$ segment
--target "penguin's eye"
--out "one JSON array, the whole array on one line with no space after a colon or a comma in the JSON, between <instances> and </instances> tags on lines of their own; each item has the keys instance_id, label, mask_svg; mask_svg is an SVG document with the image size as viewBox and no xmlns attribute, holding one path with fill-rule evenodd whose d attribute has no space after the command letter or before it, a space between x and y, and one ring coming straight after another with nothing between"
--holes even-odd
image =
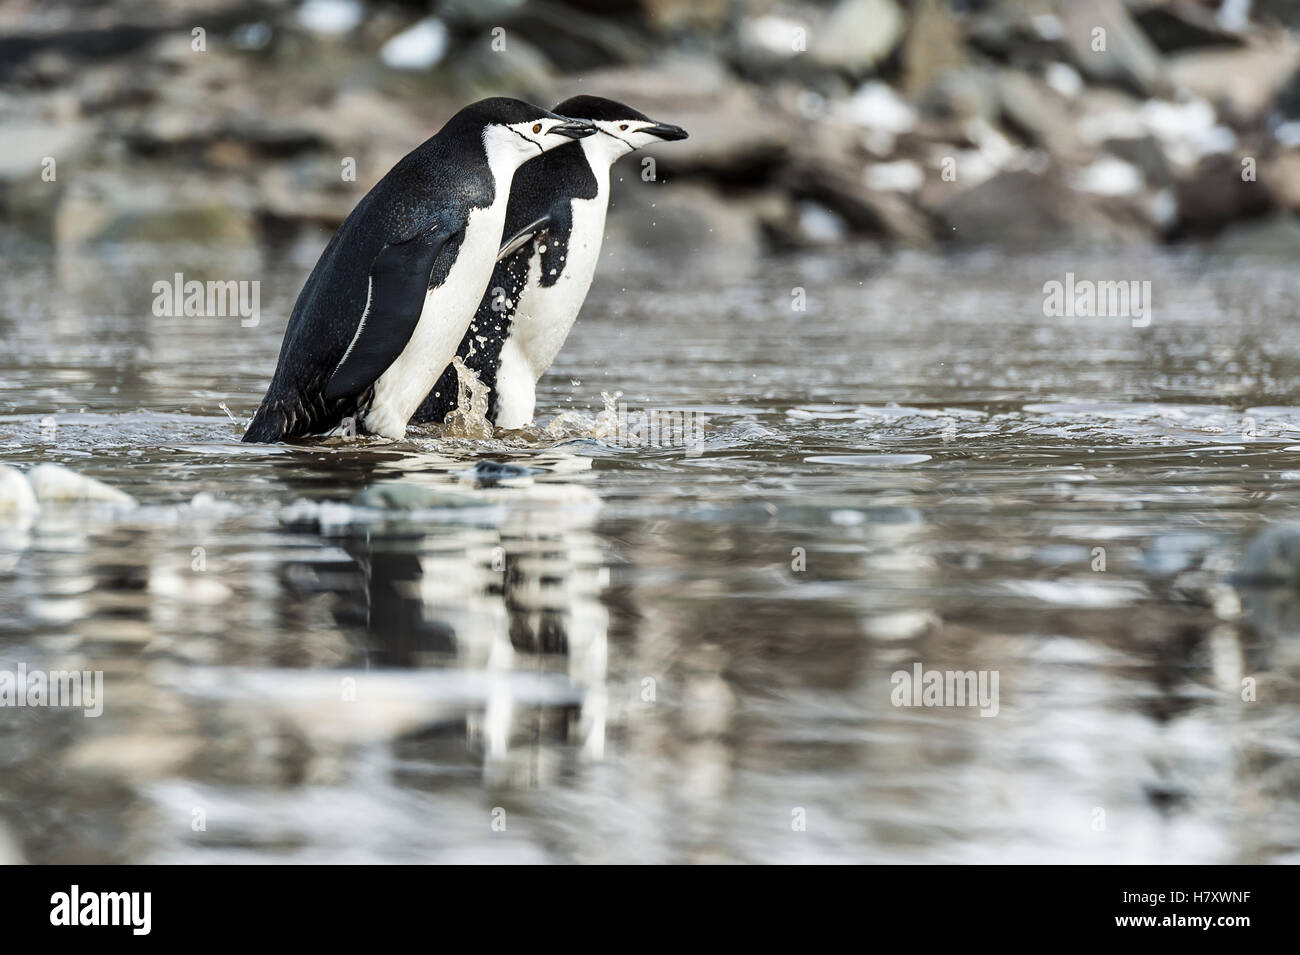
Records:
<instances>
[{"instance_id":1,"label":"penguin's eye","mask_svg":"<svg viewBox=\"0 0 1300 955\"><path fill-rule=\"evenodd\" d=\"M620 125L619 130L624 131L628 130L629 126L629 125L625 123Z\"/></svg>"},{"instance_id":2,"label":"penguin's eye","mask_svg":"<svg viewBox=\"0 0 1300 955\"><path fill-rule=\"evenodd\" d=\"M542 123L536 123L532 128L532 132L536 134L541 132L542 128Z\"/></svg>"}]
</instances>

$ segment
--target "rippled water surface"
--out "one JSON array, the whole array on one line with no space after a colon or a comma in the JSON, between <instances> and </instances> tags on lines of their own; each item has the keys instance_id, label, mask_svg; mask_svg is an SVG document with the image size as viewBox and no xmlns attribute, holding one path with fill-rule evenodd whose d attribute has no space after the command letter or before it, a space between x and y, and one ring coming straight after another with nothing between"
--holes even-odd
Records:
<instances>
[{"instance_id":1,"label":"rippled water surface","mask_svg":"<svg viewBox=\"0 0 1300 955\"><path fill-rule=\"evenodd\" d=\"M861 250L762 262L656 263L614 250L577 327L539 392L539 430L473 443L420 427L403 442L333 439L310 446L245 447L237 439L270 377L288 310L319 246L252 253L181 247L106 248L73 255L17 246L0 267L0 460L22 468L54 461L132 494L138 508L46 506L34 521L0 516L0 667L102 670L105 712L0 707L0 856L37 862L507 861L512 862L1271 862L1300 860L1300 640L1285 596L1263 616L1227 581L1247 540L1265 525L1295 517L1300 496L1300 300L1292 263L1203 251L951 255ZM173 276L261 278L261 321L154 318L152 284ZM1151 280L1152 319L1044 317L1043 284L1066 276ZM892 673L924 669L996 671L998 709L894 706ZM633 412L652 406L704 417L700 445L637 449L620 440L601 393ZM502 480L482 459L535 469Z\"/></svg>"}]
</instances>

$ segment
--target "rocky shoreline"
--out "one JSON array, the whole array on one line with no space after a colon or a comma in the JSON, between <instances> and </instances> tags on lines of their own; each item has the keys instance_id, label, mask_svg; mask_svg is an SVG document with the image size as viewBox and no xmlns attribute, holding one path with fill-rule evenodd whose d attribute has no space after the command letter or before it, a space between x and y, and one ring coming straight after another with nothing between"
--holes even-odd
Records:
<instances>
[{"instance_id":1,"label":"rocky shoreline","mask_svg":"<svg viewBox=\"0 0 1300 955\"><path fill-rule=\"evenodd\" d=\"M621 166L610 227L629 242L693 250L707 240L743 250L813 246L862 236L911 245L1032 245L1095 242L1171 242L1214 236L1240 221L1267 221L1271 243L1294 235L1300 188L1300 2L1258 2L853 0L735 3L724 0L639 0L610 15L598 2L490 0L376 4L342 0L124 0L109 7L72 0L0 6L0 212L7 224L42 241L77 247L132 240L248 243L337 225L371 184L467 99L516 94L547 105L580 91L608 95L690 129L692 139Z\"/></svg>"}]
</instances>

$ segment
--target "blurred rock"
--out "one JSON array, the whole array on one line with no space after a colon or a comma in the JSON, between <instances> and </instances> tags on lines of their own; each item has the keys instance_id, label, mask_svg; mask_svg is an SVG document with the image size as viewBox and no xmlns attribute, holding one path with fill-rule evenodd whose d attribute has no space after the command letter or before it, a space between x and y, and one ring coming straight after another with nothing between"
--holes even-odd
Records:
<instances>
[{"instance_id":1,"label":"blurred rock","mask_svg":"<svg viewBox=\"0 0 1300 955\"><path fill-rule=\"evenodd\" d=\"M667 169L729 175L757 165L772 164L787 151L795 133L791 118L761 103L753 91L727 74L714 62L702 57L672 57L650 66L613 69L588 74L575 92L598 95L633 104L646 115L682 126L691 134L687 140L645 150Z\"/></svg>"},{"instance_id":2,"label":"blurred rock","mask_svg":"<svg viewBox=\"0 0 1300 955\"><path fill-rule=\"evenodd\" d=\"M1118 196L1135 195L1143 191L1145 184L1145 177L1138 167L1114 156L1104 156L1089 165L1075 171L1070 178L1070 185L1077 191L1102 196Z\"/></svg>"},{"instance_id":3,"label":"blurred rock","mask_svg":"<svg viewBox=\"0 0 1300 955\"><path fill-rule=\"evenodd\" d=\"M1273 200L1279 207L1293 211L1300 211L1300 150L1286 150L1259 162L1258 180L1268 189Z\"/></svg>"},{"instance_id":4,"label":"blurred rock","mask_svg":"<svg viewBox=\"0 0 1300 955\"><path fill-rule=\"evenodd\" d=\"M599 6L590 12L549 0L531 0L518 6L510 18L484 25L493 26L504 22L506 51L515 37L522 37L544 52L546 56L559 70L569 72L582 71L618 65L643 63L652 57L652 49L642 36L632 30L623 18L597 15L610 13ZM485 33L480 42L487 44L489 39Z\"/></svg>"},{"instance_id":5,"label":"blurred rock","mask_svg":"<svg viewBox=\"0 0 1300 955\"><path fill-rule=\"evenodd\" d=\"M1166 53L1210 47L1239 46L1243 40L1235 30L1227 28L1208 6L1185 0L1150 4L1134 11L1134 19L1159 51Z\"/></svg>"},{"instance_id":6,"label":"blurred rock","mask_svg":"<svg viewBox=\"0 0 1300 955\"><path fill-rule=\"evenodd\" d=\"M1123 84L1146 96L1168 96L1171 90L1159 52L1132 18L1121 0L1091 0L1085 4L1070 0L1058 0L1057 7L1064 29L1064 38L1073 55L1074 62L1085 76L1104 83Z\"/></svg>"},{"instance_id":7,"label":"blurred rock","mask_svg":"<svg viewBox=\"0 0 1300 955\"><path fill-rule=\"evenodd\" d=\"M859 141L866 149L878 156L893 155L898 137L916 129L919 121L916 109L881 81L872 81L862 85L849 99L837 104L837 108L829 113L829 121L816 124L814 134L825 139L827 135L838 135L844 141L838 146L822 141L817 144L819 151L825 152L828 148L837 154L850 147L850 140L844 139L843 132L854 127L864 132Z\"/></svg>"},{"instance_id":8,"label":"blurred rock","mask_svg":"<svg viewBox=\"0 0 1300 955\"><path fill-rule=\"evenodd\" d=\"M904 33L905 19L895 0L840 0L808 39L808 57L820 65L844 70L855 75L863 75L878 65L895 49Z\"/></svg>"},{"instance_id":9,"label":"blurred rock","mask_svg":"<svg viewBox=\"0 0 1300 955\"><path fill-rule=\"evenodd\" d=\"M497 94L503 89L513 90L526 99L551 105L563 97L554 78L551 63L542 51L524 38L516 36L510 38L505 50L495 51L486 43L475 44L456 61L456 68L468 78L475 96L484 97Z\"/></svg>"},{"instance_id":10,"label":"blurred rock","mask_svg":"<svg viewBox=\"0 0 1300 955\"><path fill-rule=\"evenodd\" d=\"M918 100L922 110L931 117L961 121L979 119L988 122L996 121L1003 104L997 75L987 70L968 68L945 71L931 83Z\"/></svg>"},{"instance_id":11,"label":"blurred rock","mask_svg":"<svg viewBox=\"0 0 1300 955\"><path fill-rule=\"evenodd\" d=\"M328 35L339 35L347 33L356 28L361 22L364 16L364 6L357 0L304 0L296 15L297 22L307 30Z\"/></svg>"},{"instance_id":12,"label":"blurred rock","mask_svg":"<svg viewBox=\"0 0 1300 955\"><path fill-rule=\"evenodd\" d=\"M332 229L340 226L364 193L339 177L339 164L331 158L314 157L290 163L268 165L258 178L259 195L256 210L259 215L283 220L314 223Z\"/></svg>"},{"instance_id":13,"label":"blurred rock","mask_svg":"<svg viewBox=\"0 0 1300 955\"><path fill-rule=\"evenodd\" d=\"M1233 579L1237 584L1269 585L1295 587L1300 585L1300 524L1288 523L1268 527L1256 535L1248 544Z\"/></svg>"},{"instance_id":14,"label":"blurred rock","mask_svg":"<svg viewBox=\"0 0 1300 955\"><path fill-rule=\"evenodd\" d=\"M755 204L736 197L723 198L706 186L689 182L675 182L663 187L627 183L615 192L609 220L607 244L612 247L622 246L629 249L654 249L656 255L678 260L741 259L750 260L758 257L762 250L759 220L760 209Z\"/></svg>"},{"instance_id":15,"label":"blurred rock","mask_svg":"<svg viewBox=\"0 0 1300 955\"><path fill-rule=\"evenodd\" d=\"M1176 237L1185 237L1209 235L1219 231L1227 222L1262 215L1273 206L1273 195L1260 181L1243 181L1241 164L1234 155L1217 155L1204 158L1190 174L1174 185L1178 206L1178 220L1174 233Z\"/></svg>"},{"instance_id":16,"label":"blurred rock","mask_svg":"<svg viewBox=\"0 0 1300 955\"><path fill-rule=\"evenodd\" d=\"M8 826L0 819L0 865L24 865L25 861L21 848Z\"/></svg>"},{"instance_id":17,"label":"blurred rock","mask_svg":"<svg viewBox=\"0 0 1300 955\"><path fill-rule=\"evenodd\" d=\"M1122 239L1131 240L1150 236L1150 231L1143 228L1137 215L1128 221L1114 219L1097 204L1084 201L1057 178L1024 172L1002 173L955 197L937 210L943 222L942 237L963 244L997 243L1024 246Z\"/></svg>"},{"instance_id":18,"label":"blurred rock","mask_svg":"<svg viewBox=\"0 0 1300 955\"><path fill-rule=\"evenodd\" d=\"M389 481L375 484L360 491L351 501L352 507L369 508L384 510L413 511L448 508L481 507L486 506L486 501L468 489L453 485L433 486L401 481Z\"/></svg>"},{"instance_id":19,"label":"blurred rock","mask_svg":"<svg viewBox=\"0 0 1300 955\"><path fill-rule=\"evenodd\" d=\"M920 183L914 178L905 184L909 189L871 188L866 181L872 167L865 173L855 165L817 154L802 153L786 173L785 185L795 196L813 201L833 212L857 232L878 237L897 239L914 245L926 245L932 240L933 229L928 217L905 193L914 192ZM891 178L889 173L879 177L877 185L882 185ZM916 164L908 164L922 179L924 175ZM895 171L889 185L899 185L899 177Z\"/></svg>"},{"instance_id":20,"label":"blurred rock","mask_svg":"<svg viewBox=\"0 0 1300 955\"><path fill-rule=\"evenodd\" d=\"M132 508L137 504L131 496L92 478L81 475L65 467L50 463L35 465L26 475L37 500L42 502L83 503L105 503L125 508Z\"/></svg>"},{"instance_id":21,"label":"blurred rock","mask_svg":"<svg viewBox=\"0 0 1300 955\"><path fill-rule=\"evenodd\" d=\"M9 465L0 464L0 517L20 516L35 512L39 507L36 497L25 475Z\"/></svg>"},{"instance_id":22,"label":"blurred rock","mask_svg":"<svg viewBox=\"0 0 1300 955\"><path fill-rule=\"evenodd\" d=\"M1210 102L1225 119L1237 126L1243 126L1262 120L1281 90L1300 64L1300 44L1291 41L1286 43L1237 49L1199 51L1168 58L1168 76L1176 85Z\"/></svg>"},{"instance_id":23,"label":"blurred rock","mask_svg":"<svg viewBox=\"0 0 1300 955\"><path fill-rule=\"evenodd\" d=\"M1005 69L998 74L997 87L1002 109L1009 123L1024 134L1028 140L1058 158L1079 160L1086 155L1085 147L1081 140L1067 104L1062 97L1029 75Z\"/></svg>"},{"instance_id":24,"label":"blurred rock","mask_svg":"<svg viewBox=\"0 0 1300 955\"><path fill-rule=\"evenodd\" d=\"M980 0L772 0L744 5L722 0L643 0L614 10L598 0L446 0L386 4L365 0L122 0L111 5L50 0L25 8L20 28L0 39L0 209L6 221L40 239L77 245L121 240L247 242L338 224L369 187L469 99L512 94L547 105L580 91L608 96L690 130L691 139L646 150L620 168L622 200L639 221L610 222L625 240L699 247L698 236L728 236L747 256L765 238L778 245L814 245L857 233L916 243L954 234L959 241L1020 242L1039 229L1044 240L1201 236L1274 208L1300 210L1300 42L1278 33L1279 22L1300 27L1299 3L1257 0L1251 11L1185 0ZM647 203L682 195L696 203L679 235ZM1244 184L1233 165L1245 157L1259 159L1259 183ZM190 32L197 18L208 32L205 50L194 50ZM648 158L655 176L645 189L636 175ZM57 176L42 180L45 159L55 160Z\"/></svg>"},{"instance_id":25,"label":"blurred rock","mask_svg":"<svg viewBox=\"0 0 1300 955\"><path fill-rule=\"evenodd\" d=\"M1252 13L1259 22L1279 25L1294 31L1300 31L1300 0L1254 0L1252 7Z\"/></svg>"},{"instance_id":26,"label":"blurred rock","mask_svg":"<svg viewBox=\"0 0 1300 955\"><path fill-rule=\"evenodd\" d=\"M1155 136L1145 135L1137 137L1106 140L1102 145L1107 151L1139 169L1148 184L1163 187L1171 185L1174 179L1174 175L1164 151Z\"/></svg>"},{"instance_id":27,"label":"blurred rock","mask_svg":"<svg viewBox=\"0 0 1300 955\"><path fill-rule=\"evenodd\" d=\"M944 0L918 0L913 13L913 21L902 50L903 90L914 98L920 97L946 72L963 68L967 61L964 43L950 7Z\"/></svg>"},{"instance_id":28,"label":"blurred rock","mask_svg":"<svg viewBox=\"0 0 1300 955\"><path fill-rule=\"evenodd\" d=\"M45 159L54 159L54 183L58 182L59 165L62 164L65 178L84 155L91 144L94 134L93 125L80 119L64 120L49 119L0 124L0 184L31 178L40 179Z\"/></svg>"},{"instance_id":29,"label":"blurred rock","mask_svg":"<svg viewBox=\"0 0 1300 955\"><path fill-rule=\"evenodd\" d=\"M138 241L151 242L196 241L215 243L250 244L257 236L250 185L229 179L214 187L213 178L195 174L177 174L169 168L152 170L146 175L104 171L77 177L63 194L51 221L51 235L57 242L76 245L112 241Z\"/></svg>"},{"instance_id":30,"label":"blurred rock","mask_svg":"<svg viewBox=\"0 0 1300 955\"><path fill-rule=\"evenodd\" d=\"M768 68L800 57L807 52L808 37L812 35L813 29L810 20L795 16L767 14L743 19L737 31L738 58L744 63L756 69Z\"/></svg>"},{"instance_id":31,"label":"blurred rock","mask_svg":"<svg viewBox=\"0 0 1300 955\"><path fill-rule=\"evenodd\" d=\"M429 70L438 64L446 54L450 42L447 28L440 19L429 17L419 22L388 40L380 50L380 58L390 69L413 70Z\"/></svg>"},{"instance_id":32,"label":"blurred rock","mask_svg":"<svg viewBox=\"0 0 1300 955\"><path fill-rule=\"evenodd\" d=\"M712 30L719 28L726 19L730 3L726 0L641 0L640 4L645 13L646 20L654 28L665 31Z\"/></svg>"}]
</instances>

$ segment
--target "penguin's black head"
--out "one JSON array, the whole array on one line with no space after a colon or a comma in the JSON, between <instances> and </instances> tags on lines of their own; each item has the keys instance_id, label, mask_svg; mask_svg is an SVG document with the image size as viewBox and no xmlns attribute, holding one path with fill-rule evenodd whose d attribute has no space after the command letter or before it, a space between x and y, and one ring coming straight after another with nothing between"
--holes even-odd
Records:
<instances>
[{"instance_id":1,"label":"penguin's black head","mask_svg":"<svg viewBox=\"0 0 1300 955\"><path fill-rule=\"evenodd\" d=\"M478 101L464 108L449 121L446 128L454 128L470 135L477 132L481 137L491 165L503 164L504 169L512 169L528 159L576 139L592 135L598 131L589 121L559 115L520 100L503 97L496 97Z\"/></svg>"},{"instance_id":2,"label":"penguin's black head","mask_svg":"<svg viewBox=\"0 0 1300 955\"><path fill-rule=\"evenodd\" d=\"M686 131L677 126L658 122L625 104L601 97L586 95L579 95L566 100L555 108L555 113L593 122L605 135L625 144L620 154L660 141L687 139Z\"/></svg>"}]
</instances>

